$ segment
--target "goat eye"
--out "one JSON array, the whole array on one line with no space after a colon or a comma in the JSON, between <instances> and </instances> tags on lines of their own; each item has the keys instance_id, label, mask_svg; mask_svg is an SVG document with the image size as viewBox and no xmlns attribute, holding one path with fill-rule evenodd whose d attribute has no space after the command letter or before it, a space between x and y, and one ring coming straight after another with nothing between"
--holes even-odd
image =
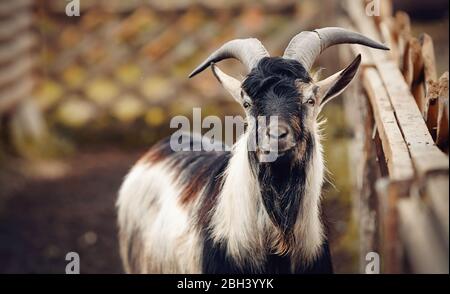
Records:
<instances>
[{"instance_id":1,"label":"goat eye","mask_svg":"<svg viewBox=\"0 0 450 294\"><path fill-rule=\"evenodd\" d=\"M305 102L308 104L312 106L316 105L315 104L315 100L311 98L310 98Z\"/></svg>"},{"instance_id":2,"label":"goat eye","mask_svg":"<svg viewBox=\"0 0 450 294\"><path fill-rule=\"evenodd\" d=\"M250 107L251 104L248 102L244 102L243 105L244 108L246 108Z\"/></svg>"}]
</instances>

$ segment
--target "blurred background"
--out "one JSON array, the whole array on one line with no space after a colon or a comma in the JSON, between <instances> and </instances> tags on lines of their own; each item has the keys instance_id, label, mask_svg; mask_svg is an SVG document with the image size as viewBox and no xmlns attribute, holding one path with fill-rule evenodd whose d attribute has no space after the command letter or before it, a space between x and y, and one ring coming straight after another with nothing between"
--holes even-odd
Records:
<instances>
[{"instance_id":1,"label":"blurred background","mask_svg":"<svg viewBox=\"0 0 450 294\"><path fill-rule=\"evenodd\" d=\"M336 1L317 0L293 1L181 0L159 1L81 0L80 16L66 16L67 0L0 0L0 273L64 273L66 252L73 251L80 253L81 273L122 273L116 233L115 198L121 181L134 162L156 141L170 134L169 121L175 115L192 116L192 107L201 107L203 116L212 115L223 116L241 114L240 109L220 86L209 70L194 79L187 79L187 74L213 50L230 39L250 36L259 38L272 55L280 55L292 37L300 31L325 26L336 26L340 11ZM324 115L328 120L325 131L325 154L330 175L324 190L324 206L336 273L358 273L358 228L352 217L351 184L348 180L347 140L352 136L344 116L341 98L328 105ZM413 34L426 31L434 40L439 75L448 69L448 1L393 1L395 9L405 10L411 15ZM325 68L323 76L331 75L340 65L336 58L337 49L329 49L316 64ZM246 74L237 62L223 61L223 70L238 77Z\"/></svg>"}]
</instances>

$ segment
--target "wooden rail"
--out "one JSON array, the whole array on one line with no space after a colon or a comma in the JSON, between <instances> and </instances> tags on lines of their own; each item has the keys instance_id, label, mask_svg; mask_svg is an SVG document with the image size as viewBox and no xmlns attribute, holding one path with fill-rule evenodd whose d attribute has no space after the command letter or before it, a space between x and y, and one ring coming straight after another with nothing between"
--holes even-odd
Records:
<instances>
[{"instance_id":1,"label":"wooden rail","mask_svg":"<svg viewBox=\"0 0 450 294\"><path fill-rule=\"evenodd\" d=\"M32 94L35 83L34 70L36 66L37 56L35 52L38 39L34 31L33 25L36 19L33 14L33 0L1 0L0 5L0 117L2 124L0 131L0 138L8 142L0 142L0 148L4 146L10 146L12 150L22 155L42 154L49 146L46 126L40 111L32 98ZM40 147L42 152L37 151Z\"/></svg>"},{"instance_id":2,"label":"wooden rail","mask_svg":"<svg viewBox=\"0 0 450 294\"><path fill-rule=\"evenodd\" d=\"M0 8L0 115L14 107L21 101L31 95L32 88L30 83L32 82L31 76L32 70L35 60L31 55L31 51L35 43L36 39L31 32L32 23L31 2L22 0L18 1L11 0L1 1Z\"/></svg>"},{"instance_id":3,"label":"wooden rail","mask_svg":"<svg viewBox=\"0 0 450 294\"><path fill-rule=\"evenodd\" d=\"M345 107L354 129L355 136L351 148L351 165L355 167L353 176L355 199L360 228L361 271L364 272L366 263L365 257L368 252L374 251L380 253L383 272L390 273L412 272L417 273L449 273L449 212L448 111L448 71L438 78L432 38L425 33L418 38L412 37L409 16L401 11L392 16L391 1L381 0L380 16L368 16L365 9L366 1L343 1L341 5L346 14L341 20L341 25L382 41L392 49L388 52L376 51L351 45L351 53L345 48L340 53L343 61L348 62L356 54L362 52L364 58L359 80L352 88L354 98L348 99Z\"/></svg>"}]
</instances>

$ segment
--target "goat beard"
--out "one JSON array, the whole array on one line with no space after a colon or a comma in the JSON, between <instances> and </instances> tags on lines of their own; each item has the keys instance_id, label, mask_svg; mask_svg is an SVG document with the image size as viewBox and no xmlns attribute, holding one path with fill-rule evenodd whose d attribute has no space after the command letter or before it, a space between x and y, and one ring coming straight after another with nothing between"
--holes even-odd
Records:
<instances>
[{"instance_id":1,"label":"goat beard","mask_svg":"<svg viewBox=\"0 0 450 294\"><path fill-rule=\"evenodd\" d=\"M262 195L263 204L272 222L278 230L278 238L280 241L278 242L281 247L290 247L289 244L293 243L294 236L293 232L299 211L301 196L297 193L291 193L281 194L273 192L264 191Z\"/></svg>"},{"instance_id":2,"label":"goat beard","mask_svg":"<svg viewBox=\"0 0 450 294\"><path fill-rule=\"evenodd\" d=\"M277 242L276 246L278 253L284 253L290 248L292 243L295 241L293 232L299 211L302 198L304 193L305 179L305 169L302 163L294 160L293 154L282 157L275 162L269 163L259 164L257 170L258 179L261 191L263 204L272 222L277 229Z\"/></svg>"}]
</instances>

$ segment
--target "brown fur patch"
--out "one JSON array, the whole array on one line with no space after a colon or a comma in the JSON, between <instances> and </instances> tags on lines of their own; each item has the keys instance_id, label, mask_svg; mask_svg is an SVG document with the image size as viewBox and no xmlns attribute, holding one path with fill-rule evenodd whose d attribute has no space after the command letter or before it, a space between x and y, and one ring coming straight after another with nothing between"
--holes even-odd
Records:
<instances>
[{"instance_id":1,"label":"brown fur patch","mask_svg":"<svg viewBox=\"0 0 450 294\"><path fill-rule=\"evenodd\" d=\"M291 118L289 124L292 129L294 133L298 134L302 131L300 118L298 117L294 117L292 118Z\"/></svg>"},{"instance_id":2,"label":"brown fur patch","mask_svg":"<svg viewBox=\"0 0 450 294\"><path fill-rule=\"evenodd\" d=\"M185 205L191 203L201 196L203 189L204 199L209 198L213 195L219 193L219 187L221 184L221 175L228 162L226 154L219 154L212 152L208 153L203 153L201 157L199 157L195 160L188 160L189 164L175 164L180 173L179 177L184 184L184 188L180 197L180 204Z\"/></svg>"},{"instance_id":3,"label":"brown fur patch","mask_svg":"<svg viewBox=\"0 0 450 294\"><path fill-rule=\"evenodd\" d=\"M195 198L199 196L202 189L205 185L207 180L205 173L205 170L201 170L196 175L192 177L188 183L183 189L183 191L180 197L180 203L184 205L185 205L195 200ZM207 168L203 167L203 169Z\"/></svg>"},{"instance_id":4,"label":"brown fur patch","mask_svg":"<svg viewBox=\"0 0 450 294\"><path fill-rule=\"evenodd\" d=\"M166 155L161 152L160 151L160 150L151 148L153 149L151 149L139 159L138 163L150 163L154 164L159 162L165 159L166 157Z\"/></svg>"},{"instance_id":5,"label":"brown fur patch","mask_svg":"<svg viewBox=\"0 0 450 294\"><path fill-rule=\"evenodd\" d=\"M218 196L220 192L220 190L221 184L216 184L211 194L204 198L201 206L198 212L197 223L201 228L207 227L207 226L210 222L213 212L213 210L217 203Z\"/></svg>"},{"instance_id":6,"label":"brown fur patch","mask_svg":"<svg viewBox=\"0 0 450 294\"><path fill-rule=\"evenodd\" d=\"M275 239L274 239L271 247L274 249L274 253L278 255L285 255L290 251L293 249L293 244L295 244L295 236L292 234L287 235L287 236L280 232L277 232L276 235Z\"/></svg>"}]
</instances>

